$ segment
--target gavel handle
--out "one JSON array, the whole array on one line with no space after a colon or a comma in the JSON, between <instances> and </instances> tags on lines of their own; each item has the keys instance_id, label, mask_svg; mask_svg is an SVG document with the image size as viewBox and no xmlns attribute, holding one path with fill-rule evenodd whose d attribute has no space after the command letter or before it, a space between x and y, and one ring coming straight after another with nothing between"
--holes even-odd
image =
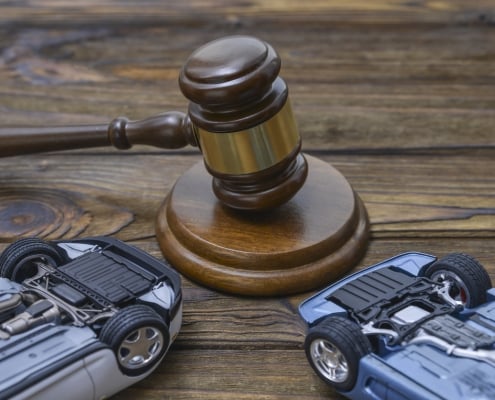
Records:
<instances>
[{"instance_id":1,"label":"gavel handle","mask_svg":"<svg viewBox=\"0 0 495 400\"><path fill-rule=\"evenodd\" d=\"M189 144L196 145L191 123L187 115L180 112L168 112L139 121L130 121L124 117L115 118L109 125L86 125L76 126L0 128L0 157L64 150L109 146L113 146L119 149L128 149L136 144L141 144L170 149L180 148Z\"/></svg>"}]
</instances>

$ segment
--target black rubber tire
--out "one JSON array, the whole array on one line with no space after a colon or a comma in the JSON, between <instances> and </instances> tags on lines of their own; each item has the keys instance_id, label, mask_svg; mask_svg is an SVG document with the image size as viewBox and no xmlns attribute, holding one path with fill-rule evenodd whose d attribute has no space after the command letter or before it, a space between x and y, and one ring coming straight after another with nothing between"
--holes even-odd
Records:
<instances>
[{"instance_id":1,"label":"black rubber tire","mask_svg":"<svg viewBox=\"0 0 495 400\"><path fill-rule=\"evenodd\" d=\"M0 256L0 276L7 278L19 283L30 277L34 276L37 272L37 268L34 262L38 261L42 261L54 267L61 265L63 261L63 257L54 245L37 238L26 238L18 240L7 247Z\"/></svg>"},{"instance_id":2,"label":"black rubber tire","mask_svg":"<svg viewBox=\"0 0 495 400\"><path fill-rule=\"evenodd\" d=\"M428 278L435 280L442 280L442 273L446 272L448 277L452 279L454 283L452 297L459 297L465 306L469 308L478 306L486 302L486 291L492 287L490 277L485 269L476 259L469 255L461 253L451 253L435 262L427 268L424 275Z\"/></svg>"},{"instance_id":3,"label":"black rubber tire","mask_svg":"<svg viewBox=\"0 0 495 400\"><path fill-rule=\"evenodd\" d=\"M153 309L145 305L138 304L129 306L120 310L105 323L102 328L100 334L100 340L111 347L115 354L119 367L124 374L131 376L137 376L149 371L161 360L168 347L170 338L167 324L163 320ZM127 353L130 346L126 346L127 343L133 344L125 339L134 338L136 332L144 333L144 331L149 332L155 335L161 334L159 348L155 349L156 344L154 339L150 341L151 345L149 349L152 353L148 360L137 361L133 363L132 359L126 362L125 359L131 352ZM143 338L139 334L135 340L150 340L150 338Z\"/></svg>"},{"instance_id":4,"label":"black rubber tire","mask_svg":"<svg viewBox=\"0 0 495 400\"><path fill-rule=\"evenodd\" d=\"M340 317L328 317L317 325L311 328L308 333L305 340L305 347L306 355L310 364L320 378L328 384L338 390L343 391L351 390L355 385L358 374L358 370L360 359L372 351L371 345L368 339L361 331L359 326L355 323L347 319ZM325 365L317 361L318 344L323 344L338 351L347 367L347 376L334 379L325 374Z\"/></svg>"}]
</instances>

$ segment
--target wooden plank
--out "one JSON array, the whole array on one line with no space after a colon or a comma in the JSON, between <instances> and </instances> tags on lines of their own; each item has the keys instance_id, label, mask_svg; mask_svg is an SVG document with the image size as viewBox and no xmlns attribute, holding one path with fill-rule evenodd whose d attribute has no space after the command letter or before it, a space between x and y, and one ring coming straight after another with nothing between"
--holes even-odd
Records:
<instances>
[{"instance_id":1,"label":"wooden plank","mask_svg":"<svg viewBox=\"0 0 495 400\"><path fill-rule=\"evenodd\" d=\"M195 0L185 3L167 1L120 2L116 0L96 1L74 1L68 4L63 0L54 0L50 1L32 1L27 5L7 2L3 7L2 20L10 22L26 21L39 24L43 22L60 23L97 22L117 20L130 24L134 22L152 21L165 18L169 19L194 20L203 19L213 15L221 15L234 19L240 16L252 16L260 18L290 18L295 20L320 19L339 21L350 19L367 23L396 23L397 19L404 21L434 22L459 19L464 21L470 19L491 21L492 16L489 12L492 5L489 0L479 0L474 3L458 0L447 2L399 2L390 0L367 3L360 1L316 0L304 5L296 0L281 0L266 2L259 0L247 2L233 2L224 0L208 1Z\"/></svg>"},{"instance_id":2,"label":"wooden plank","mask_svg":"<svg viewBox=\"0 0 495 400\"><path fill-rule=\"evenodd\" d=\"M253 21L232 27L224 15L203 20L202 25L188 24L170 26L162 21L150 24L98 23L96 28L84 25L76 26L49 12L61 5L56 2L28 8L67 22L60 25L34 28L25 24L1 26L3 51L1 55L0 74L3 84L0 90L0 116L4 125L48 125L108 122L116 116L125 114L135 119L174 109L185 111L188 105L176 85L179 69L191 52L202 44L219 36L219 25L223 34L253 34L253 25L279 52L283 61L282 75L288 82L305 149L362 150L486 147L494 147L492 128L495 122L494 68L492 50L495 44L495 33L488 23L451 22L426 26L419 21L415 24L338 25L327 21L314 22L312 17L297 24L299 35L291 35L292 24L276 22L275 16L264 22ZM136 7L108 2L102 13L120 15ZM80 4L70 8L70 12L80 11L83 18L90 18L94 10ZM475 11L464 10L465 3L458 2L450 6L467 15ZM391 2L384 9L401 6ZM332 1L328 10L338 6ZM147 12L155 10L151 3ZM198 35L198 28L205 33Z\"/></svg>"},{"instance_id":3,"label":"wooden plank","mask_svg":"<svg viewBox=\"0 0 495 400\"><path fill-rule=\"evenodd\" d=\"M9 241L18 235L39 235L49 238L68 237L80 234L115 234L126 241L154 236L154 219L156 211L177 178L190 167L201 160L200 156L169 153L138 154L114 152L101 154L63 154L26 156L0 159L1 240ZM492 173L495 169L495 159L491 150L471 155L432 156L428 154L376 155L329 155L321 154L321 158L341 171L364 201L370 217L372 234L374 238L401 237L462 237L467 235L483 238L493 238L495 233L495 179ZM14 217L25 208L24 218ZM104 216L114 215L109 221Z\"/></svg>"},{"instance_id":4,"label":"wooden plank","mask_svg":"<svg viewBox=\"0 0 495 400\"><path fill-rule=\"evenodd\" d=\"M118 399L133 399L137 398L156 399L242 399L266 400L283 399L343 399L318 379L309 366L302 350L255 351L249 350L190 350L172 349L165 360L151 376L119 394Z\"/></svg>"},{"instance_id":5,"label":"wooden plank","mask_svg":"<svg viewBox=\"0 0 495 400\"><path fill-rule=\"evenodd\" d=\"M364 201L369 213L373 237L424 237L478 235L482 237L493 237L495 222L495 200L491 176L493 153L489 151L476 153L470 156L458 155L432 155L428 153L423 155L393 155L353 157L321 157L333 164L345 175Z\"/></svg>"}]
</instances>

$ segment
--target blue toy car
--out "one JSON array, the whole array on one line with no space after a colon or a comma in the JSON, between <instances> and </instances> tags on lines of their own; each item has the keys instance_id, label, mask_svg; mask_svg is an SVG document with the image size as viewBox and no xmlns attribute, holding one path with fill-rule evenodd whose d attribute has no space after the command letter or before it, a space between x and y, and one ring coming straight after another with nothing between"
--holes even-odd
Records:
<instances>
[{"instance_id":1,"label":"blue toy car","mask_svg":"<svg viewBox=\"0 0 495 400\"><path fill-rule=\"evenodd\" d=\"M472 257L459 253L450 254L438 260L430 255L412 252L397 256L362 270L332 285L301 303L298 311L309 327L305 342L305 350L309 362L320 378L350 399L425 400L446 399L450 400L495 399L495 290L485 269Z\"/></svg>"},{"instance_id":2,"label":"blue toy car","mask_svg":"<svg viewBox=\"0 0 495 400\"><path fill-rule=\"evenodd\" d=\"M34 238L22 239L7 247L0 257L0 398L19 399L98 399L105 398L142 379L157 366L180 330L182 315L182 297L180 276L169 266L138 249L111 238L97 237L70 241L47 242Z\"/></svg>"}]
</instances>

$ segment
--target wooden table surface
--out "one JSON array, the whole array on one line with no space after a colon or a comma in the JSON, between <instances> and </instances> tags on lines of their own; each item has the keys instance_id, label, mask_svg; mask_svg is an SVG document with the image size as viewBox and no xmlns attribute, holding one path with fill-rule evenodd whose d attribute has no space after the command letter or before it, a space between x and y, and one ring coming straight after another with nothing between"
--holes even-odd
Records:
<instances>
[{"instance_id":1,"label":"wooden table surface","mask_svg":"<svg viewBox=\"0 0 495 400\"><path fill-rule=\"evenodd\" d=\"M441 255L457 250L475 255L495 278L495 3L491 1L341 1L335 0L209 1L67 1L0 2L0 121L1 126L105 123L122 114L134 120L170 110L186 111L187 103L177 87L178 70L192 51L207 41L230 34L253 34L271 43L282 57L282 75L287 81L305 152L330 163L345 175L366 204L371 223L371 240L366 255L357 269L404 251L417 250ZM310 292L284 298L245 298L218 293L184 279L184 311L182 331L163 363L150 377L115 396L120 399L150 398L155 399L342 399L313 374L302 350L306 328L296 313L298 305ZM176 179L202 158L195 148L166 151L141 146L126 152L110 149L81 150L0 159L0 250L17 237L37 235L50 240L95 235L114 235L161 258L154 234L154 214Z\"/></svg>"}]
</instances>

